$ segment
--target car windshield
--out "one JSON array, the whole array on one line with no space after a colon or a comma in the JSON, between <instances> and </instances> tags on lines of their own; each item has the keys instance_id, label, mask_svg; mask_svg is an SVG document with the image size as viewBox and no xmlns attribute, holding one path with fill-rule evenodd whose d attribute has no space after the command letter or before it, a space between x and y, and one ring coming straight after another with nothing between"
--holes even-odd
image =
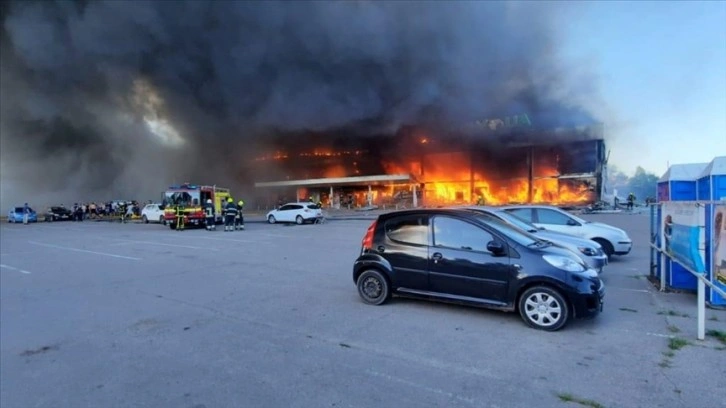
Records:
<instances>
[{"instance_id":1,"label":"car windshield","mask_svg":"<svg viewBox=\"0 0 726 408\"><path fill-rule=\"evenodd\" d=\"M310 204L306 206L310 209L320 209L321 207L315 204Z\"/></svg>"},{"instance_id":2,"label":"car windshield","mask_svg":"<svg viewBox=\"0 0 726 408\"><path fill-rule=\"evenodd\" d=\"M543 242L533 235L518 227L506 223L491 215L482 214L478 214L474 217L479 220L479 221L488 225L505 235L519 244L525 246L529 246Z\"/></svg>"},{"instance_id":3,"label":"car windshield","mask_svg":"<svg viewBox=\"0 0 726 408\"><path fill-rule=\"evenodd\" d=\"M24 207L15 207L14 212L19 213L23 213L24 211ZM33 212L32 208L28 207L28 211L31 212Z\"/></svg>"}]
</instances>

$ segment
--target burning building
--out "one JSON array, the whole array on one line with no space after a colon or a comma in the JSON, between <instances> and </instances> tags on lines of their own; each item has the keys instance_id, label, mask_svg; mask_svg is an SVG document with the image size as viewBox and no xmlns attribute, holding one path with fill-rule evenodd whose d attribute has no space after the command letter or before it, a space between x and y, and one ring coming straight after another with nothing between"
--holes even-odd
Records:
<instances>
[{"instance_id":1,"label":"burning building","mask_svg":"<svg viewBox=\"0 0 726 408\"><path fill-rule=\"evenodd\" d=\"M600 199L606 158L602 125L549 130L537 130L528 125L526 115L522 117L483 121L454 131L431 130L412 126L399 129L395 134L362 137L340 134L300 134L296 143L274 143L271 150L256 158L250 171L255 179L259 198L267 204L311 197L335 208L344 207L387 206L391 207L434 206L481 203L492 205L519 203L544 203L560 205L585 205Z\"/></svg>"}]
</instances>

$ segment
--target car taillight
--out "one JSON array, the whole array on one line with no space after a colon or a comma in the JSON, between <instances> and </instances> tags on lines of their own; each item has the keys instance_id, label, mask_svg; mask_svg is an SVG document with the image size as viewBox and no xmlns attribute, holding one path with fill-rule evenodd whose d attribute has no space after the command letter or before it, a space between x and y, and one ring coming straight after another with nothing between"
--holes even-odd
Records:
<instances>
[{"instance_id":1,"label":"car taillight","mask_svg":"<svg viewBox=\"0 0 726 408\"><path fill-rule=\"evenodd\" d=\"M363 250L369 250L372 248L374 235L376 227L377 221L374 221L368 228L364 237L363 236L362 244Z\"/></svg>"}]
</instances>

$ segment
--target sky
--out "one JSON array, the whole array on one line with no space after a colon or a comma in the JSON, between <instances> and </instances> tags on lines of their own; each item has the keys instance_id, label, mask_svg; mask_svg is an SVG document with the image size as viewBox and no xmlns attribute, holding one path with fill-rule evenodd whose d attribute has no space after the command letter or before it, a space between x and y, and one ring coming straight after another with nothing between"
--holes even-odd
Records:
<instances>
[{"instance_id":1,"label":"sky","mask_svg":"<svg viewBox=\"0 0 726 408\"><path fill-rule=\"evenodd\" d=\"M607 146L610 151L610 164L631 175L639 165L659 176L666 172L669 164L709 162L716 156L726 156L726 1L641 2L608 2L586 2L577 15L569 18L563 37L566 58L596 73L595 79L605 106L596 107L605 125Z\"/></svg>"}]
</instances>

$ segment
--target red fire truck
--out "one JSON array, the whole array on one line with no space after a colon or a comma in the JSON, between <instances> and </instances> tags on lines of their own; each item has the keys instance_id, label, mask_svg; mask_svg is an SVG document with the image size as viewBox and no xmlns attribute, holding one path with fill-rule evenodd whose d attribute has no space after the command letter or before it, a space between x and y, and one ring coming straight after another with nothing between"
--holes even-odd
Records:
<instances>
[{"instance_id":1,"label":"red fire truck","mask_svg":"<svg viewBox=\"0 0 726 408\"><path fill-rule=\"evenodd\" d=\"M229 189L215 186L203 186L186 183L181 185L170 186L162 195L162 202L164 206L164 219L171 229L177 229L177 208L181 206L184 217L184 226L205 226L205 216L203 208L208 199L211 199L215 208L215 223L223 223L223 218L222 211L228 198L231 197Z\"/></svg>"}]
</instances>

